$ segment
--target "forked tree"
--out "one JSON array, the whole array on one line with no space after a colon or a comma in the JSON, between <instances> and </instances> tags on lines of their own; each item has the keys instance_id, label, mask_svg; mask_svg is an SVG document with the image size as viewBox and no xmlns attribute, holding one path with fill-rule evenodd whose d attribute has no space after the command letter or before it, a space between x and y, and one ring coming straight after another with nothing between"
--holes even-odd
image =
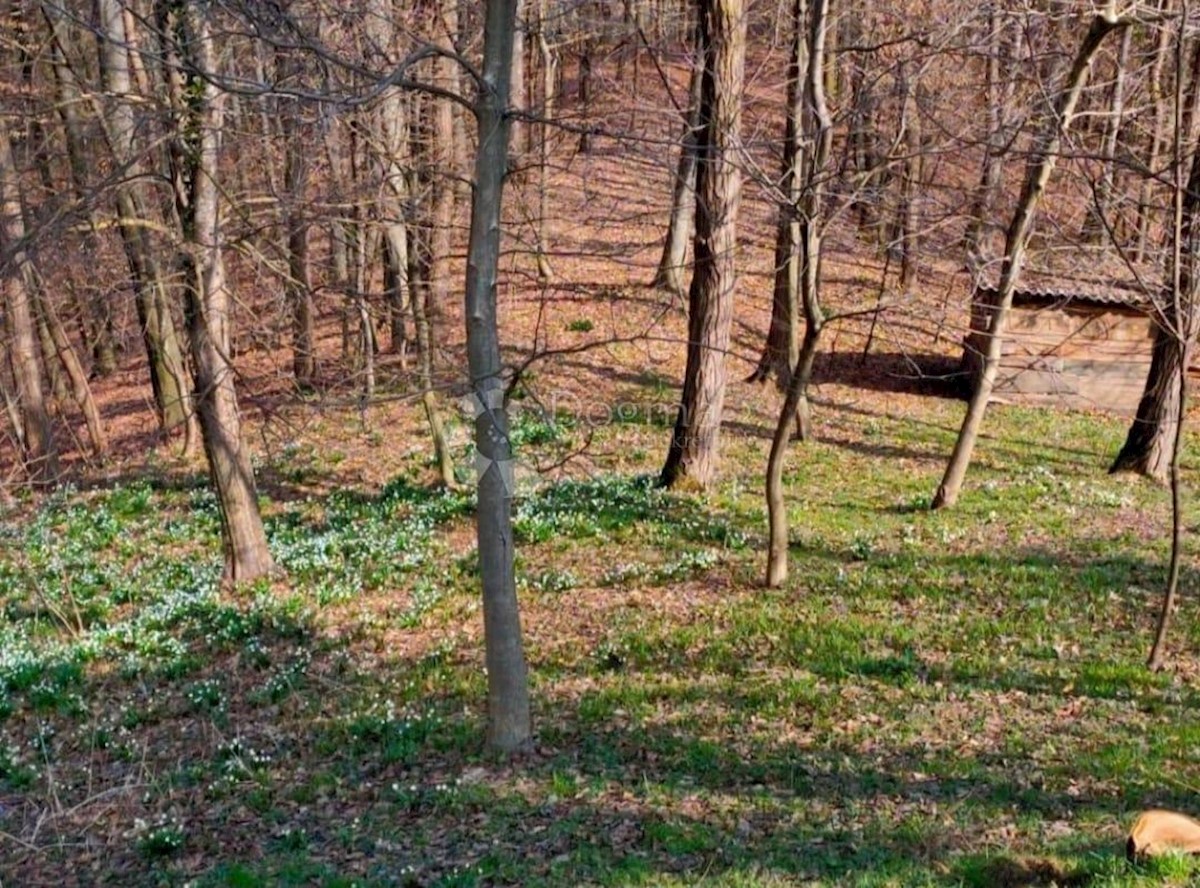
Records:
<instances>
[{"instance_id":1,"label":"forked tree","mask_svg":"<svg viewBox=\"0 0 1200 888\"><path fill-rule=\"evenodd\" d=\"M804 168L797 208L799 227L797 241L799 250L798 277L806 323L804 337L791 369L783 403L776 424L765 475L765 491L768 510L769 533L766 584L772 587L782 585L788 570L788 523L782 488L783 466L793 423L799 422L803 433L807 434L808 415L806 390L810 379L824 317L820 302L820 267L825 209L824 179L832 145L832 122L825 93L825 38L828 32L829 0L815 0L807 11L807 0L793 0L793 26L807 41L807 58L804 73L804 135L814 148Z\"/></svg>"}]
</instances>

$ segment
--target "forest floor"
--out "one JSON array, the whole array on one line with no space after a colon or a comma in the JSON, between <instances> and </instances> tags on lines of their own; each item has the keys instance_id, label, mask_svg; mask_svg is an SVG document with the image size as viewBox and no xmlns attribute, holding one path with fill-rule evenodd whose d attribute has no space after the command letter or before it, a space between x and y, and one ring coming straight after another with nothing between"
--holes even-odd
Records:
<instances>
[{"instance_id":1,"label":"forest floor","mask_svg":"<svg viewBox=\"0 0 1200 888\"><path fill-rule=\"evenodd\" d=\"M761 482L778 396L742 381L759 353L769 307L770 211L749 199L719 483L706 495L677 495L654 487L674 416L686 324L678 304L644 286L657 256L670 151L641 154L605 142L554 172L553 285L536 286L529 252L511 251L500 305L507 358L530 363L511 407L522 472L515 504L519 588L535 706L536 752L502 764L482 754L485 683L471 494L434 489L428 438L409 372L385 355L377 401L363 411L339 358L336 312L324 305L325 387L301 396L287 389L283 352L251 351L240 362L267 527L282 579L221 594L218 514L201 465L156 442L141 365L132 362L98 389L118 452L105 466L73 465L75 483L40 502L16 502L0 524L0 885L341 885L1114 886L1194 884L1200 869L1184 858L1133 867L1123 859L1123 838L1135 812L1150 805L1196 810L1200 779L1200 620L1190 596L1198 577L1189 561L1168 671L1143 668L1165 570L1168 497L1150 483L1104 473L1124 434L1125 420L1099 413L994 406L959 507L927 511L964 408L952 395L965 289L951 263L928 264L918 294L881 319L868 354L869 315L831 327L814 389L815 440L793 444L785 480L792 528L791 579L782 590L763 589L765 517ZM830 303L849 310L875 304L882 260L838 230L826 268ZM460 309L446 306L443 403L462 480L470 479L469 428L453 406L462 367ZM520 220L528 209L518 190L509 210Z\"/></svg>"}]
</instances>

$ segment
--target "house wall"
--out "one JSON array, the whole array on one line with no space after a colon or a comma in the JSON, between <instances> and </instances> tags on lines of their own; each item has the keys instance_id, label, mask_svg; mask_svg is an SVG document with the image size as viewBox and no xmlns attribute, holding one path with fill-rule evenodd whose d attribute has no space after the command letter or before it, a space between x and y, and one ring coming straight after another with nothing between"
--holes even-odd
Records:
<instances>
[{"instance_id":1,"label":"house wall","mask_svg":"<svg viewBox=\"0 0 1200 888\"><path fill-rule=\"evenodd\" d=\"M1130 415L1135 413L1150 365L1153 328L1149 318L1140 312L1088 304L1062 305L1029 304L1012 307L1002 349L1001 362L993 397L1001 401L1111 410ZM986 321L987 307L977 305L972 318L973 331L965 343L964 366L974 376L981 368L981 348L987 337L978 332Z\"/></svg>"}]
</instances>

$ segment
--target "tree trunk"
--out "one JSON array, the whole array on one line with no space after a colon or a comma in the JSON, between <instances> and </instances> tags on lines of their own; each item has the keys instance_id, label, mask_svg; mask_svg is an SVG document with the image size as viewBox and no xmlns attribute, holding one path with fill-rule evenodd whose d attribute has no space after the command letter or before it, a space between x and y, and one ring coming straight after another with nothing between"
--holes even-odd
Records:
<instances>
[{"instance_id":1,"label":"tree trunk","mask_svg":"<svg viewBox=\"0 0 1200 888\"><path fill-rule=\"evenodd\" d=\"M514 35L511 80L511 92L510 105L514 112L510 123L512 152L517 155L532 151L528 134L528 124L524 117L530 110L529 90L526 65L527 0L518 0ZM453 107L451 107L451 130L453 135Z\"/></svg>"},{"instance_id":2,"label":"tree trunk","mask_svg":"<svg viewBox=\"0 0 1200 888\"><path fill-rule=\"evenodd\" d=\"M69 336L51 302L38 287L33 292L39 316L43 319L49 339L51 351L43 350L47 360L51 352L56 356L66 374L70 385L71 395L84 417L93 453L97 456L103 456L107 450L107 443L100 415L84 370Z\"/></svg>"},{"instance_id":3,"label":"tree trunk","mask_svg":"<svg viewBox=\"0 0 1200 888\"><path fill-rule=\"evenodd\" d=\"M783 467L791 426L797 422L802 440L811 435L807 392L824 318L820 303L822 233L824 206L823 182L832 149L832 122L825 95L825 37L828 32L828 0L814 0L807 29L809 44L805 94L809 133L813 147L799 205L801 260L801 297L806 323L804 340L790 378L773 437L766 473L765 491L768 510L769 537L766 584L775 588L785 581L788 571L788 522L782 487ZM793 11L797 29L802 26L803 1L795 0Z\"/></svg>"},{"instance_id":4,"label":"tree trunk","mask_svg":"<svg viewBox=\"0 0 1200 888\"><path fill-rule=\"evenodd\" d=\"M1167 119L1162 78L1169 47L1169 29L1160 25L1159 36L1149 74L1148 93L1152 116L1152 124L1149 136L1150 142L1146 168L1151 171L1157 170L1165 136L1164 132ZM1144 260L1150 245L1153 211L1151 203L1154 192L1155 177L1151 175L1142 177L1137 210L1137 242L1135 252L1135 261L1140 262ZM1171 0L1159 0L1159 12L1166 12Z\"/></svg>"},{"instance_id":5,"label":"tree trunk","mask_svg":"<svg viewBox=\"0 0 1200 888\"><path fill-rule=\"evenodd\" d=\"M905 158L902 166L900 216L898 225L900 236L901 264L899 283L902 291L907 294L914 283L917 275L920 252L920 233L921 221L919 209L922 190L922 145L920 109L917 99L917 85L905 79L904 89L902 121L905 151Z\"/></svg>"},{"instance_id":6,"label":"tree trunk","mask_svg":"<svg viewBox=\"0 0 1200 888\"><path fill-rule=\"evenodd\" d=\"M314 383L317 371L315 349L315 313L310 272L309 249L309 224L307 216L306 197L309 174L306 154L309 149L301 127L301 109L296 99L283 99L279 109L280 135L284 143L283 221L284 233L284 250L288 263L288 274L284 283L284 298L289 310L292 330L293 377L299 387L309 387ZM301 64L295 56L295 50L276 49L276 62L279 80L285 85L302 71Z\"/></svg>"},{"instance_id":7,"label":"tree trunk","mask_svg":"<svg viewBox=\"0 0 1200 888\"><path fill-rule=\"evenodd\" d=\"M401 366L407 366L408 336L406 325L412 302L410 278L408 215L409 211L410 116L409 97L401 88L392 87L383 93L367 120L373 134L371 145L381 182L379 193L379 212L384 251L385 293L390 323L390 350L401 357ZM400 17L394 0L371 0L366 28L380 51L386 53L388 65L398 63L401 53L399 42Z\"/></svg>"},{"instance_id":8,"label":"tree trunk","mask_svg":"<svg viewBox=\"0 0 1200 888\"><path fill-rule=\"evenodd\" d=\"M90 196L88 149L78 108L83 99L77 79L66 62L64 46L67 39L67 25L51 12L52 4L43 4L43 13L51 32L48 52L57 95L57 110L62 127L72 183L76 198L92 230L84 239L84 253L93 258L98 252L95 211ZM91 353L93 373L101 377L109 376L117 370L117 356L111 308L106 299L88 299L80 304L81 325L87 350Z\"/></svg>"},{"instance_id":9,"label":"tree trunk","mask_svg":"<svg viewBox=\"0 0 1200 888\"><path fill-rule=\"evenodd\" d=\"M197 407L206 455L220 510L225 549L224 584L241 584L271 574L274 570L259 509L250 452L243 433L230 354L231 337L230 316L232 302L224 271L219 172L224 98L212 79L219 75L207 11L198 4L188 4L176 19L176 5L170 0L159 0L160 26L170 46L167 52L176 130L172 154L176 180L188 190L177 197L184 246L185 290ZM182 80L175 75L184 70L198 70L207 74L198 92L184 96Z\"/></svg>"},{"instance_id":10,"label":"tree trunk","mask_svg":"<svg viewBox=\"0 0 1200 888\"><path fill-rule=\"evenodd\" d=\"M596 38L587 32L582 39L578 63L577 96L581 128L579 136L578 150L582 155L591 152L592 141L589 125L591 113L593 66ZM585 22L584 27L590 30L598 25L598 22ZM595 4L589 4L590 11L598 12Z\"/></svg>"},{"instance_id":11,"label":"tree trunk","mask_svg":"<svg viewBox=\"0 0 1200 888\"><path fill-rule=\"evenodd\" d=\"M932 509L952 506L957 500L998 372L1005 325L1044 188L1057 162L1063 139L1070 127L1091 61L1106 36L1121 25L1110 2L1105 12L1094 17L1057 99L1042 140L1031 159L1017 207L1008 229L997 294L991 309L981 370L945 474L932 503Z\"/></svg>"},{"instance_id":12,"label":"tree trunk","mask_svg":"<svg viewBox=\"0 0 1200 888\"><path fill-rule=\"evenodd\" d=\"M673 294L680 295L684 293L683 277L686 264L687 244L692 235L695 212L698 139L701 126L700 115L701 89L705 64L704 50L697 34L691 44L695 56L690 77L687 112L673 184L671 210L663 250L652 285Z\"/></svg>"},{"instance_id":13,"label":"tree trunk","mask_svg":"<svg viewBox=\"0 0 1200 888\"><path fill-rule=\"evenodd\" d=\"M513 456L503 395L502 365L496 314L496 295L500 248L502 194L508 156L508 100L516 0L486 0L483 71L475 109L478 135L467 264L465 308L469 374L475 418L478 486L477 529L483 601L488 689L488 747L508 755L530 747L532 734L527 673L515 585L513 533L511 519Z\"/></svg>"},{"instance_id":14,"label":"tree trunk","mask_svg":"<svg viewBox=\"0 0 1200 888\"><path fill-rule=\"evenodd\" d=\"M774 259L775 264L771 319L764 349L757 366L747 381L764 383L773 373L780 391L786 391L800 348L800 226L798 206L805 179L804 158L800 143L804 117L805 80L808 69L807 16L807 0L795 0L792 10L793 30L788 70L786 115Z\"/></svg>"},{"instance_id":15,"label":"tree trunk","mask_svg":"<svg viewBox=\"0 0 1200 888\"><path fill-rule=\"evenodd\" d=\"M1168 328L1178 360L1174 362L1174 414L1172 427L1161 436L1171 440L1169 473L1172 507L1171 550L1167 580L1154 641L1148 660L1148 668L1159 670L1165 661L1167 635L1177 596L1182 567L1184 523L1181 471L1184 423L1187 415L1189 392L1188 372L1192 362L1200 320L1197 311L1200 298L1200 146L1200 137L1190 132L1197 119L1197 104L1200 100L1200 85L1194 71L1187 121L1187 138L1193 152L1186 190L1182 180L1184 136L1177 128L1174 140L1173 210L1170 297L1165 324L1159 327L1159 333ZM1181 77L1176 84L1175 99L1176 121L1183 117L1183 91ZM1177 64L1182 67L1184 37L1181 23L1177 45ZM1189 4L1185 2L1180 19L1187 23ZM1160 424L1165 417L1155 416Z\"/></svg>"},{"instance_id":16,"label":"tree trunk","mask_svg":"<svg viewBox=\"0 0 1200 888\"><path fill-rule=\"evenodd\" d=\"M4 300L12 340L10 358L15 385L23 445L23 460L27 476L32 484L39 487L53 485L57 478L57 456L42 381L42 368L38 353L32 297L32 274L23 244L26 235L17 172L7 128L0 127L0 247L12 257L3 270L2 281Z\"/></svg>"},{"instance_id":17,"label":"tree trunk","mask_svg":"<svg viewBox=\"0 0 1200 888\"><path fill-rule=\"evenodd\" d=\"M1193 52L1191 78L1185 93L1182 76L1176 81L1174 152L1174 220L1169 230L1172 238L1171 275L1168 284L1169 299L1156 312L1152 360L1137 411L1122 447L1110 468L1110 473L1135 472L1164 485L1170 481L1181 417L1185 411L1184 391L1188 358L1197 322L1197 289L1200 285L1195 268L1200 209L1200 145L1191 146L1194 153L1186 185L1183 180L1184 144L1196 137L1192 130L1200 114L1200 45ZM1179 43L1176 61L1181 64L1185 56Z\"/></svg>"},{"instance_id":18,"label":"tree trunk","mask_svg":"<svg viewBox=\"0 0 1200 888\"><path fill-rule=\"evenodd\" d=\"M1126 69L1129 59L1134 28L1125 28L1116 60L1116 67L1110 99L1101 159L1103 166L1100 180L1096 186L1095 198L1085 218L1083 237L1096 243L1103 243L1109 236L1109 215L1116 185L1116 157L1124 116Z\"/></svg>"},{"instance_id":19,"label":"tree trunk","mask_svg":"<svg viewBox=\"0 0 1200 888\"><path fill-rule=\"evenodd\" d=\"M689 292L687 363L679 412L660 480L665 487L685 483L706 489L715 473L719 449L719 434L727 377L727 361L736 277L736 222L740 202L741 174L736 152L740 135L745 50L746 18L742 0L705 0L701 13L700 42L705 47L696 178L696 229L693 247L695 266Z\"/></svg>"},{"instance_id":20,"label":"tree trunk","mask_svg":"<svg viewBox=\"0 0 1200 888\"><path fill-rule=\"evenodd\" d=\"M104 83L109 99L104 118L106 132L114 160L121 172L121 182L116 189L116 201L121 233L135 286L137 312L148 357L152 385L162 430L168 432L190 423L191 411L183 351L171 311L158 252L145 227L151 203L143 193L143 166L135 139L136 127L133 109L128 42L120 0L97 0L99 12L101 56Z\"/></svg>"},{"instance_id":21,"label":"tree trunk","mask_svg":"<svg viewBox=\"0 0 1200 888\"><path fill-rule=\"evenodd\" d=\"M423 404L430 430L441 483L450 488L454 483L453 462L434 391L432 373L436 348L434 319L440 314L450 298L450 260L453 244L453 227L455 212L454 161L453 105L445 98L433 97L424 105L430 118L426 131L431 135L426 150L426 168L429 172L428 190L431 198L429 242L427 300L417 321L420 376ZM438 0L437 16L440 46L453 48L449 40L458 30L456 0ZM432 79L434 84L448 90L457 89L456 63L452 58L438 57L432 61Z\"/></svg>"},{"instance_id":22,"label":"tree trunk","mask_svg":"<svg viewBox=\"0 0 1200 888\"><path fill-rule=\"evenodd\" d=\"M557 97L558 56L548 42L545 31L546 13L546 0L539 0L539 24L537 36L542 72L542 103L541 112L543 121L539 128L539 173L538 214L536 230L536 258L539 282L545 284L554 278L547 254L548 248L546 230L549 190L548 178L549 170L549 138Z\"/></svg>"},{"instance_id":23,"label":"tree trunk","mask_svg":"<svg viewBox=\"0 0 1200 888\"><path fill-rule=\"evenodd\" d=\"M1135 417L1128 431L1126 440L1110 468L1110 473L1131 472L1143 475L1161 484L1167 485L1180 400L1180 373L1183 357L1176 333L1172 328L1171 319L1167 323L1156 326L1152 352L1152 359L1145 386ZM1168 308L1169 315L1175 314Z\"/></svg>"}]
</instances>

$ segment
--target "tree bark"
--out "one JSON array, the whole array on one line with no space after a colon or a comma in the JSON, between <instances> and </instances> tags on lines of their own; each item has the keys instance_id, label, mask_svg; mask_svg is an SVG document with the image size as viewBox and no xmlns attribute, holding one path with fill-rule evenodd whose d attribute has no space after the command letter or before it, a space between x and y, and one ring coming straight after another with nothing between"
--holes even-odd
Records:
<instances>
[{"instance_id":1,"label":"tree bark","mask_svg":"<svg viewBox=\"0 0 1200 888\"><path fill-rule=\"evenodd\" d=\"M453 462L433 387L433 369L436 347L434 322L450 298L451 257L455 211L453 106L445 97L433 97L424 104L431 118L427 130L431 137L426 150L426 168L429 174L428 188L431 197L429 243L427 300L418 319L418 354L423 405L429 426L441 483L448 488L454 484ZM436 9L437 33L435 37L441 47L452 49L451 39L458 29L457 0L438 0ZM450 91L457 89L456 61L439 55L432 63L432 79L434 84Z\"/></svg>"},{"instance_id":2,"label":"tree bark","mask_svg":"<svg viewBox=\"0 0 1200 888\"><path fill-rule=\"evenodd\" d=\"M1152 116L1147 163L1147 170L1157 170L1162 148L1165 142L1164 132L1167 119L1162 78L1169 47L1169 28L1159 25L1159 36L1150 70L1149 79L1147 87ZM1137 262L1143 262L1149 248L1154 214L1151 203L1153 197L1155 180L1154 176L1144 176L1140 187L1137 211L1137 242L1134 256ZM1159 0L1159 12L1166 12L1172 0Z\"/></svg>"},{"instance_id":3,"label":"tree bark","mask_svg":"<svg viewBox=\"0 0 1200 888\"><path fill-rule=\"evenodd\" d=\"M65 46L68 40L67 22L61 20L61 11L50 3L43 3L42 8L51 37L47 50L57 96L57 111L63 130L64 140L75 196L92 230L84 239L84 253L90 257L97 255L96 216L92 200L88 173L89 163L83 124L78 107L84 99L76 76L67 62ZM101 377L109 376L117 370L117 355L112 313L106 299L82 300L81 325L87 351L91 353L93 373Z\"/></svg>"},{"instance_id":4,"label":"tree bark","mask_svg":"<svg viewBox=\"0 0 1200 888\"><path fill-rule=\"evenodd\" d=\"M764 349L757 366L747 381L764 383L773 373L780 391L786 391L800 350L800 234L799 201L805 181L804 156L800 142L804 121L805 86L808 64L807 0L795 0L790 11L793 19L787 85L787 109L785 124L774 259L775 263L771 318Z\"/></svg>"},{"instance_id":5,"label":"tree bark","mask_svg":"<svg viewBox=\"0 0 1200 888\"><path fill-rule=\"evenodd\" d=\"M511 508L513 457L503 396L502 366L496 315L496 295L501 233L501 206L508 155L509 121L505 112L509 95L516 0L487 0L485 11L484 62L475 110L478 132L478 144L474 174L465 299L468 362L475 426L478 484L477 533L483 601L488 689L488 747L510 755L532 745L532 733L527 673L516 592Z\"/></svg>"},{"instance_id":6,"label":"tree bark","mask_svg":"<svg viewBox=\"0 0 1200 888\"><path fill-rule=\"evenodd\" d=\"M1113 3L1109 3L1105 12L1095 15L1078 51L1066 80L1058 96L1040 145L1031 159L1016 210L1007 231L1005 249L996 296L991 308L981 370L943 479L932 502L933 509L951 506L956 502L966 473L998 371L1005 325L1024 260L1044 188L1057 162L1063 139L1069 129L1092 59L1107 35L1123 24L1116 16Z\"/></svg>"},{"instance_id":7,"label":"tree bark","mask_svg":"<svg viewBox=\"0 0 1200 888\"><path fill-rule=\"evenodd\" d=\"M188 190L177 197L184 247L184 283L197 407L206 455L220 510L225 552L223 584L242 584L270 574L276 569L269 551L259 508L249 449L243 433L230 354L232 301L224 271L219 175L223 117L223 96L211 78L219 75L207 9L190 2L177 17L175 2L159 0L160 26L170 42L167 59L176 127L172 156L176 169L174 178ZM178 74L185 68L207 73L198 92L185 97Z\"/></svg>"},{"instance_id":8,"label":"tree bark","mask_svg":"<svg viewBox=\"0 0 1200 888\"><path fill-rule=\"evenodd\" d=\"M15 384L23 447L22 457L28 479L34 486L45 487L56 483L58 472L57 457L42 379L42 368L38 353L32 295L32 272L23 243L26 235L17 172L7 128L0 125L0 247L9 258L2 271L2 287L12 341L10 359Z\"/></svg>"},{"instance_id":9,"label":"tree bark","mask_svg":"<svg viewBox=\"0 0 1200 888\"><path fill-rule=\"evenodd\" d=\"M315 315L309 259L309 224L306 207L306 193L309 179L308 146L302 132L301 110L296 99L282 99L279 107L280 135L284 143L283 221L284 233L284 249L288 264L288 274L284 283L284 298L289 310L292 330L293 377L299 387L308 387L314 384L317 370L315 346ZM279 81L286 85L301 72L301 65L292 49L276 49L276 59Z\"/></svg>"},{"instance_id":10,"label":"tree bark","mask_svg":"<svg viewBox=\"0 0 1200 888\"><path fill-rule=\"evenodd\" d=\"M48 362L50 352L55 355L66 374L72 397L84 417L93 453L97 456L104 456L107 451L107 442L99 412L85 372L69 336L50 299L46 297L39 286L32 290L38 314L44 321L51 349L43 351Z\"/></svg>"},{"instance_id":11,"label":"tree bark","mask_svg":"<svg viewBox=\"0 0 1200 888\"><path fill-rule=\"evenodd\" d=\"M183 351L172 314L158 252L147 231L150 202L143 193L143 166L137 144L127 35L120 0L97 0L100 26L101 64L108 101L104 119L106 132L115 163L122 172L121 182L116 189L116 202L121 234L135 286L137 312L148 357L151 380L162 429L167 433L190 422L191 410Z\"/></svg>"},{"instance_id":12,"label":"tree bark","mask_svg":"<svg viewBox=\"0 0 1200 888\"><path fill-rule=\"evenodd\" d=\"M785 582L788 572L788 522L782 487L783 465L793 421L798 424L801 438L806 439L811 435L807 393L824 318L819 296L824 206L823 182L832 147L832 122L825 95L825 40L829 10L828 0L814 0L807 29L809 44L805 94L805 102L813 148L799 204L801 261L801 297L806 323L804 340L791 374L774 433L765 476L765 494L767 503L769 532L766 584L775 588ZM803 0L795 0L793 10L797 28L801 26Z\"/></svg>"},{"instance_id":13,"label":"tree bark","mask_svg":"<svg viewBox=\"0 0 1200 888\"><path fill-rule=\"evenodd\" d=\"M705 47L696 178L696 229L693 247L695 267L689 291L687 363L680 406L660 482L667 487L684 483L706 489L714 476L719 452L719 435L727 378L727 358L736 282L736 222L740 202L741 174L735 155L740 135L745 50L746 18L742 0L705 0L701 11L700 42Z\"/></svg>"},{"instance_id":14,"label":"tree bark","mask_svg":"<svg viewBox=\"0 0 1200 888\"><path fill-rule=\"evenodd\" d=\"M1181 417L1186 409L1183 390L1196 323L1198 276L1194 268L1200 207L1200 145L1191 146L1195 152L1186 184L1183 179L1184 147L1198 138L1193 131L1200 116L1200 43L1193 48L1190 77L1184 90L1184 76L1177 75L1175 98L1173 218L1169 231L1172 239L1171 274L1167 289L1170 297L1155 313L1155 332L1151 362L1142 397L1124 443L1109 471L1139 473L1161 484L1169 484ZM1176 57L1177 67L1182 67L1184 52L1180 40Z\"/></svg>"},{"instance_id":15,"label":"tree bark","mask_svg":"<svg viewBox=\"0 0 1200 888\"><path fill-rule=\"evenodd\" d=\"M700 113L701 89L705 67L704 50L696 34L692 41L694 57L689 83L687 115L685 121L673 183L671 209L664 245L652 285L675 295L682 295L686 291L683 284L688 242L692 236L695 214L698 137L701 128Z\"/></svg>"},{"instance_id":16,"label":"tree bark","mask_svg":"<svg viewBox=\"0 0 1200 888\"><path fill-rule=\"evenodd\" d=\"M1101 158L1102 168L1100 181L1096 185L1095 198L1085 219L1083 237L1097 243L1105 241L1110 232L1108 219L1116 185L1117 171L1116 157L1124 116L1126 70L1129 60L1134 29L1126 28L1122 36L1117 58L1109 105L1109 114L1106 125Z\"/></svg>"},{"instance_id":17,"label":"tree bark","mask_svg":"<svg viewBox=\"0 0 1200 888\"><path fill-rule=\"evenodd\" d=\"M1176 121L1185 118L1188 142L1193 151L1190 171L1185 190L1182 179L1184 136L1177 128L1174 140L1174 174L1170 297L1166 321L1159 329L1169 328L1172 338L1172 349L1179 359L1174 362L1174 414L1172 427L1160 436L1171 440L1169 479L1172 506L1171 549L1167 581L1154 640L1148 659L1148 668L1159 670L1165 661L1167 636L1176 601L1182 568L1184 523L1182 500L1181 462L1183 450L1183 430L1188 408L1190 368L1200 322L1197 312L1197 302L1200 297L1200 156L1200 138L1191 132L1197 117L1197 104L1200 100L1200 85L1194 72L1190 90L1189 114L1184 118L1182 78L1177 79L1175 98ZM1177 44L1177 64L1182 69L1184 37L1181 23ZM1184 1L1180 18L1182 24L1188 21L1189 3Z\"/></svg>"}]
</instances>

